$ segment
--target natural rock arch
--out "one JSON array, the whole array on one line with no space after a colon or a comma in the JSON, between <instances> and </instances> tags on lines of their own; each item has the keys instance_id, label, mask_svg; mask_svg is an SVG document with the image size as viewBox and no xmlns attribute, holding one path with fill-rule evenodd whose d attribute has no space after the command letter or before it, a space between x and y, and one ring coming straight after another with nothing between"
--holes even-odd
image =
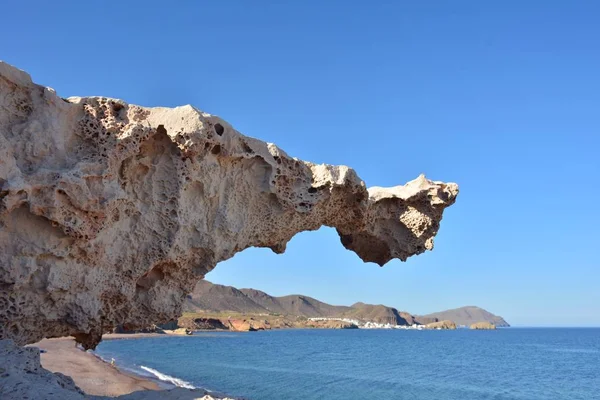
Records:
<instances>
[{"instance_id":1,"label":"natural rock arch","mask_svg":"<svg viewBox=\"0 0 600 400\"><path fill-rule=\"evenodd\" d=\"M402 260L431 249L445 208L453 204L458 193L457 184L428 181L423 175L403 186L366 188L354 171L346 166L318 165L292 158L276 146L242 135L221 119L188 106L173 108L146 108L103 97L61 99L52 89L34 84L27 73L0 62L0 253L0 338L11 338L19 344L33 343L45 337L73 335L87 348L94 348L102 334L119 323L142 326L178 317L184 297L215 264L250 246L267 247L280 254L297 231L316 230L323 225L337 228L342 244L364 260L384 264L395 257Z\"/></svg>"}]
</instances>

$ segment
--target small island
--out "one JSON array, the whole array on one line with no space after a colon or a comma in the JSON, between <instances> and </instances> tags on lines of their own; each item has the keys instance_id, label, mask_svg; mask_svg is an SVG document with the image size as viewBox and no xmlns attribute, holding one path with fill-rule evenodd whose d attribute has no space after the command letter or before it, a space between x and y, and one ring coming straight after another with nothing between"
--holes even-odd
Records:
<instances>
[{"instance_id":1,"label":"small island","mask_svg":"<svg viewBox=\"0 0 600 400\"><path fill-rule=\"evenodd\" d=\"M474 323L470 325L470 329L475 330L495 330L496 328L496 326L492 323L483 321L481 322Z\"/></svg>"},{"instance_id":2,"label":"small island","mask_svg":"<svg viewBox=\"0 0 600 400\"><path fill-rule=\"evenodd\" d=\"M448 320L442 320L444 321L433 322L425 325L425 329L448 330L453 330L457 328L456 324L452 321Z\"/></svg>"}]
</instances>

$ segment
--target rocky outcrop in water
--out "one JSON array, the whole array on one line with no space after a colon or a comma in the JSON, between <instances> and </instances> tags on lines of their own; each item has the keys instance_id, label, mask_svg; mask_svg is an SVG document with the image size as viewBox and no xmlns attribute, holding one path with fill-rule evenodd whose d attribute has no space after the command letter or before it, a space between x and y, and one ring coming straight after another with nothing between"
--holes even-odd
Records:
<instances>
[{"instance_id":1,"label":"rocky outcrop in water","mask_svg":"<svg viewBox=\"0 0 600 400\"><path fill-rule=\"evenodd\" d=\"M323 225L336 228L343 245L364 260L382 265L395 258L402 260L431 249L445 208L453 204L458 193L457 184L429 181L423 175L401 187L367 189L353 170L345 166L319 165L293 158L275 145L244 136L225 121L190 106L171 108L148 108L105 97L59 97L52 89L34 84L27 73L0 62L0 251L3 255L0 270L0 338L11 338L20 344L35 342L43 338L72 335L86 348L94 348L103 334L119 324L142 327L171 320L179 316L185 297L214 265L249 247L265 247L282 254L288 241L298 232L317 229Z\"/></svg>"},{"instance_id":2,"label":"rocky outcrop in water","mask_svg":"<svg viewBox=\"0 0 600 400\"><path fill-rule=\"evenodd\" d=\"M229 319L223 321L229 330L243 332L252 331L267 330L271 329L270 324L265 320L255 320L252 318L247 319Z\"/></svg>"},{"instance_id":3,"label":"rocky outcrop in water","mask_svg":"<svg viewBox=\"0 0 600 400\"><path fill-rule=\"evenodd\" d=\"M493 324L488 322L478 322L470 325L470 329L477 330L495 330L496 328L497 327Z\"/></svg>"},{"instance_id":4,"label":"rocky outcrop in water","mask_svg":"<svg viewBox=\"0 0 600 400\"><path fill-rule=\"evenodd\" d=\"M446 320L443 321L433 322L426 325L425 326L426 329L434 329L449 330L453 330L457 328L456 324L452 321Z\"/></svg>"}]
</instances>

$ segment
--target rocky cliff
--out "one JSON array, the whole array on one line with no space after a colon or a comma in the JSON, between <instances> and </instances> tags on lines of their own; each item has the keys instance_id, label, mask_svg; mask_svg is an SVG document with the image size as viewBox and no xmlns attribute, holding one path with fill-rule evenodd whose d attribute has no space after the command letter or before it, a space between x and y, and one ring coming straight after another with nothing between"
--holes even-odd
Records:
<instances>
[{"instance_id":1,"label":"rocky cliff","mask_svg":"<svg viewBox=\"0 0 600 400\"><path fill-rule=\"evenodd\" d=\"M72 335L87 348L94 348L103 333L117 325L144 326L174 319L181 313L183 301L198 281L219 262L249 247L267 247L280 254L288 241L298 232L317 229L324 225L336 228L345 247L355 252L362 260L382 265L395 258L402 260L431 249L445 208L453 204L458 193L457 184L429 181L423 175L403 186L366 188L355 172L346 166L319 165L293 158L275 145L244 136L225 121L190 106L171 108L146 108L115 99L100 97L59 97L52 89L35 84L27 73L0 62L0 251L3 255L0 270L0 338L11 338L21 345L49 337Z\"/></svg>"}]
</instances>

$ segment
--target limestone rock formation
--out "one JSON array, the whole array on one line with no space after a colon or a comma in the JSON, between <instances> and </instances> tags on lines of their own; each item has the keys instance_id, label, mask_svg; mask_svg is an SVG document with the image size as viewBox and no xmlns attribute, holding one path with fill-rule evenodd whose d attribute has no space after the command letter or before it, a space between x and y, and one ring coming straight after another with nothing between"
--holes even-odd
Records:
<instances>
[{"instance_id":1,"label":"limestone rock formation","mask_svg":"<svg viewBox=\"0 0 600 400\"><path fill-rule=\"evenodd\" d=\"M104 97L58 97L54 90L34 84L27 73L0 62L0 334L0 338L13 338L18 344L33 343L45 337L73 335L87 348L94 348L103 333L120 324L142 327L171 320L179 316L184 298L214 265L249 247L267 247L280 254L288 241L298 232L317 229L324 225L336 228L345 247L356 252L361 259L382 265L394 258L402 260L431 249L445 208L453 204L458 193L457 184L429 181L423 175L401 187L366 189L364 182L347 166L318 165L292 158L276 146L242 135L225 121L190 106L171 108L147 108Z\"/></svg>"},{"instance_id":2,"label":"limestone rock formation","mask_svg":"<svg viewBox=\"0 0 600 400\"><path fill-rule=\"evenodd\" d=\"M470 329L477 330L495 330L496 328L497 327L493 324L489 322L487 322L483 321L485 322L480 322L474 323L470 325Z\"/></svg>"},{"instance_id":3,"label":"limestone rock formation","mask_svg":"<svg viewBox=\"0 0 600 400\"><path fill-rule=\"evenodd\" d=\"M75 384L71 378L59 373L53 373L41 367L40 360L40 352L38 348L32 347L19 348L10 340L0 340L0 399L37 399L42 394L46 400L61 400L84 399L84 394Z\"/></svg>"},{"instance_id":4,"label":"limestone rock formation","mask_svg":"<svg viewBox=\"0 0 600 400\"><path fill-rule=\"evenodd\" d=\"M225 319L221 320L224 325L231 331L246 332L251 331L270 330L272 325L266 320L256 320L253 318L246 319Z\"/></svg>"}]
</instances>

